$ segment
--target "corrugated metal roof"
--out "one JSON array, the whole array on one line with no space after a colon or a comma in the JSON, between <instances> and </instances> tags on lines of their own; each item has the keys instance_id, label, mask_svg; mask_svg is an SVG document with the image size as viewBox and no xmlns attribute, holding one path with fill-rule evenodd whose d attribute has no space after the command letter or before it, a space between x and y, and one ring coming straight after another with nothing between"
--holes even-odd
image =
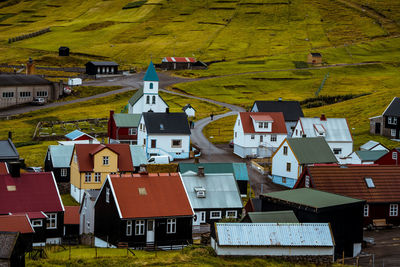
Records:
<instances>
[{"instance_id":1,"label":"corrugated metal roof","mask_svg":"<svg viewBox=\"0 0 400 267\"><path fill-rule=\"evenodd\" d=\"M252 223L299 223L298 219L297 218L292 210L284 210L286 211L281 211L261 212L249 212L248 215Z\"/></svg>"},{"instance_id":2,"label":"corrugated metal roof","mask_svg":"<svg viewBox=\"0 0 400 267\"><path fill-rule=\"evenodd\" d=\"M73 145L50 145L49 147L49 151L51 156L51 160L54 168L65 168L70 167L70 162L72 155L74 147Z\"/></svg>"},{"instance_id":3,"label":"corrugated metal roof","mask_svg":"<svg viewBox=\"0 0 400 267\"><path fill-rule=\"evenodd\" d=\"M240 180L247 181L249 180L247 168L245 163L197 163L199 164L191 163L179 163L179 169L181 173L186 173L184 172L190 171L197 172L199 166L205 167L204 168L204 172L207 173L233 173L235 177L236 180Z\"/></svg>"},{"instance_id":4,"label":"corrugated metal roof","mask_svg":"<svg viewBox=\"0 0 400 267\"><path fill-rule=\"evenodd\" d=\"M380 144L381 143L371 140L369 141L364 144L360 146L360 150L369 150L374 147Z\"/></svg>"},{"instance_id":5,"label":"corrugated metal roof","mask_svg":"<svg viewBox=\"0 0 400 267\"><path fill-rule=\"evenodd\" d=\"M325 247L330 247L334 246L334 240L328 223L216 223L217 239L219 246L276 246Z\"/></svg>"},{"instance_id":6,"label":"corrugated metal roof","mask_svg":"<svg viewBox=\"0 0 400 267\"><path fill-rule=\"evenodd\" d=\"M303 138L288 138L287 141L290 147L298 160L300 164L328 163L337 163L337 160L335 156L326 141L323 137L317 137L307 138L301 137Z\"/></svg>"},{"instance_id":7,"label":"corrugated metal roof","mask_svg":"<svg viewBox=\"0 0 400 267\"><path fill-rule=\"evenodd\" d=\"M137 145L130 145L130 149L133 166L137 167L143 164L147 164L147 159L146 154L144 150L143 146Z\"/></svg>"},{"instance_id":8,"label":"corrugated metal roof","mask_svg":"<svg viewBox=\"0 0 400 267\"><path fill-rule=\"evenodd\" d=\"M135 114L119 113L115 113L113 116L115 122L117 127L138 127L140 121L141 115L142 114Z\"/></svg>"},{"instance_id":9,"label":"corrugated metal roof","mask_svg":"<svg viewBox=\"0 0 400 267\"><path fill-rule=\"evenodd\" d=\"M252 133L266 133L275 134L273 133L287 134L287 130L283 114L282 112L240 112L238 116L240 116L242 127L245 134ZM272 117L271 118L273 122L272 125L272 128L270 132L262 131L255 131L252 119L250 118L258 115L259 117L260 115Z\"/></svg>"},{"instance_id":10,"label":"corrugated metal roof","mask_svg":"<svg viewBox=\"0 0 400 267\"><path fill-rule=\"evenodd\" d=\"M355 151L355 152L359 157L362 161L373 161L377 160L389 152L385 151L387 150L375 150L369 151L371 150L366 150L364 151Z\"/></svg>"},{"instance_id":11,"label":"corrugated metal roof","mask_svg":"<svg viewBox=\"0 0 400 267\"><path fill-rule=\"evenodd\" d=\"M164 57L162 60L162 62L186 62L190 63L189 62L193 63L196 62L196 59L192 57Z\"/></svg>"},{"instance_id":12,"label":"corrugated metal roof","mask_svg":"<svg viewBox=\"0 0 400 267\"><path fill-rule=\"evenodd\" d=\"M0 159L14 159L18 160L19 159L19 155L13 143L10 139L6 139L8 140L0 140Z\"/></svg>"},{"instance_id":13,"label":"corrugated metal roof","mask_svg":"<svg viewBox=\"0 0 400 267\"><path fill-rule=\"evenodd\" d=\"M81 137L79 136L85 135L85 133L79 130L75 130L65 135L65 137L66 137L71 140L76 140L74 139Z\"/></svg>"},{"instance_id":14,"label":"corrugated metal roof","mask_svg":"<svg viewBox=\"0 0 400 267\"><path fill-rule=\"evenodd\" d=\"M268 198L278 199L284 201L298 204L314 208L323 208L342 205L350 204L359 202L363 202L363 200L353 198L341 195L330 193L309 188L299 188L301 189L287 190L269 193L262 195Z\"/></svg>"},{"instance_id":15,"label":"corrugated metal roof","mask_svg":"<svg viewBox=\"0 0 400 267\"><path fill-rule=\"evenodd\" d=\"M238 188L234 177L232 173L218 174L208 174L206 173L204 177L200 177L194 172L189 171L182 174L182 179L188 195L190 199L193 209L223 208L242 208L243 206ZM206 189L206 198L198 198L194 189L195 188L202 187Z\"/></svg>"},{"instance_id":16,"label":"corrugated metal roof","mask_svg":"<svg viewBox=\"0 0 400 267\"><path fill-rule=\"evenodd\" d=\"M300 120L303 130L307 137L316 137L320 136L316 133L314 125L318 125L319 124L323 126L326 132L325 138L327 142L332 141L342 141L353 142L347 122L345 118L326 118L326 120L322 120L319 118L300 118Z\"/></svg>"}]
</instances>

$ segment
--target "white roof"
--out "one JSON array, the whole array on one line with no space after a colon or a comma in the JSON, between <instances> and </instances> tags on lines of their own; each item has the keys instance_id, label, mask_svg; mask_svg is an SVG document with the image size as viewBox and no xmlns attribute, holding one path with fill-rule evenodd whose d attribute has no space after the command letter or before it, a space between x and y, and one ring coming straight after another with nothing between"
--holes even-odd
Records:
<instances>
[{"instance_id":1,"label":"white roof","mask_svg":"<svg viewBox=\"0 0 400 267\"><path fill-rule=\"evenodd\" d=\"M84 140L68 141L58 141L59 145L69 145L73 146L75 144L100 144L100 140L99 142L97 139L94 139L90 140Z\"/></svg>"},{"instance_id":2,"label":"white roof","mask_svg":"<svg viewBox=\"0 0 400 267\"><path fill-rule=\"evenodd\" d=\"M285 246L330 247L334 246L334 241L328 223L216 223L216 229L218 245L221 246Z\"/></svg>"},{"instance_id":3,"label":"white roof","mask_svg":"<svg viewBox=\"0 0 400 267\"><path fill-rule=\"evenodd\" d=\"M303 131L307 137L316 137L320 136L315 129L320 129L322 126L325 130L325 139L327 142L334 141L340 141L353 142L352 137L347 122L345 118L326 118L326 120L320 120L320 118L300 118L299 120L301 124Z\"/></svg>"}]
</instances>

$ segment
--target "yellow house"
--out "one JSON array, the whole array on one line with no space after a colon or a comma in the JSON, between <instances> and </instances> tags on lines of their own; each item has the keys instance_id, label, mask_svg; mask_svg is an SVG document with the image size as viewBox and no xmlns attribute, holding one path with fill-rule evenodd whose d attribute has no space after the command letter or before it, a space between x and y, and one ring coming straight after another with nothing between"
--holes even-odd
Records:
<instances>
[{"instance_id":1,"label":"yellow house","mask_svg":"<svg viewBox=\"0 0 400 267\"><path fill-rule=\"evenodd\" d=\"M127 173L133 173L134 169L131 156L130 148L128 144L75 144L70 164L70 177L71 189L70 193L73 198L80 203L85 189L100 189L108 174Z\"/></svg>"}]
</instances>

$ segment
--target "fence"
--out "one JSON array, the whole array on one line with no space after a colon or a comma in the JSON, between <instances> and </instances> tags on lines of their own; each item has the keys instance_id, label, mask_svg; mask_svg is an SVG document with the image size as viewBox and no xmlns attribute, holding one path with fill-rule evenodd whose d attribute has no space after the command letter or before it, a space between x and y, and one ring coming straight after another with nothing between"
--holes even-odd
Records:
<instances>
[{"instance_id":1,"label":"fence","mask_svg":"<svg viewBox=\"0 0 400 267\"><path fill-rule=\"evenodd\" d=\"M8 39L8 43L11 43L19 41L26 39L32 38L43 34L51 31L50 28L50 27L43 29L32 33L20 35L21 36L13 37Z\"/></svg>"}]
</instances>

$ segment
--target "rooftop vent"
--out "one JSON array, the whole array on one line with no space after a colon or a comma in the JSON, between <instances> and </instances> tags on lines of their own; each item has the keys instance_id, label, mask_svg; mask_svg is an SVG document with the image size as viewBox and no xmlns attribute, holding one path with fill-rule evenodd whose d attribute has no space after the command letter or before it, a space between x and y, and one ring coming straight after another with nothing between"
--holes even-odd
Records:
<instances>
[{"instance_id":1,"label":"rooftop vent","mask_svg":"<svg viewBox=\"0 0 400 267\"><path fill-rule=\"evenodd\" d=\"M194 190L196 193L196 197L199 198L205 198L206 196L206 189L203 187L195 187Z\"/></svg>"},{"instance_id":2,"label":"rooftop vent","mask_svg":"<svg viewBox=\"0 0 400 267\"><path fill-rule=\"evenodd\" d=\"M10 175L15 178L20 177L20 162L9 162L8 165Z\"/></svg>"},{"instance_id":3,"label":"rooftop vent","mask_svg":"<svg viewBox=\"0 0 400 267\"><path fill-rule=\"evenodd\" d=\"M322 121L326 121L327 120L325 114L321 114L320 119Z\"/></svg>"},{"instance_id":4,"label":"rooftop vent","mask_svg":"<svg viewBox=\"0 0 400 267\"><path fill-rule=\"evenodd\" d=\"M197 175L200 177L204 177L205 173L204 175L204 167L202 166L198 166L198 170Z\"/></svg>"}]
</instances>

